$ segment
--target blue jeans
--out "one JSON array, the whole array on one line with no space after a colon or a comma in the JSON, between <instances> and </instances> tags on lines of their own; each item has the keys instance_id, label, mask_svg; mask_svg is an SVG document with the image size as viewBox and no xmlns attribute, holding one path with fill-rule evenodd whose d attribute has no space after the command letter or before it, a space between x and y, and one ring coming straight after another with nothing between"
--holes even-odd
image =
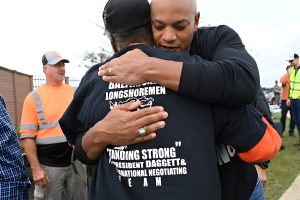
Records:
<instances>
[{"instance_id":1,"label":"blue jeans","mask_svg":"<svg viewBox=\"0 0 300 200\"><path fill-rule=\"evenodd\" d=\"M250 200L266 200L265 194L264 191L262 184L259 179L258 177L257 182L253 191L249 199Z\"/></svg>"},{"instance_id":2,"label":"blue jeans","mask_svg":"<svg viewBox=\"0 0 300 200\"><path fill-rule=\"evenodd\" d=\"M292 99L291 102L291 113L292 119L295 123L298 129L299 135L300 137L300 100L296 100Z\"/></svg>"}]
</instances>

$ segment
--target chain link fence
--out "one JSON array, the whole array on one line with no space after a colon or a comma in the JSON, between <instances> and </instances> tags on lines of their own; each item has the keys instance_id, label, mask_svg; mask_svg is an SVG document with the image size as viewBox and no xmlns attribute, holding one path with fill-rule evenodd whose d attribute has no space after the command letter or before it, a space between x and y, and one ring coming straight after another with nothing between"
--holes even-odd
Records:
<instances>
[{"instance_id":1,"label":"chain link fence","mask_svg":"<svg viewBox=\"0 0 300 200\"><path fill-rule=\"evenodd\" d=\"M38 75L34 75L33 78L33 87L34 91L36 89L43 84L46 83L46 78L44 76ZM80 82L80 79L76 78L65 77L65 83L69 85L75 89L77 88Z\"/></svg>"}]
</instances>

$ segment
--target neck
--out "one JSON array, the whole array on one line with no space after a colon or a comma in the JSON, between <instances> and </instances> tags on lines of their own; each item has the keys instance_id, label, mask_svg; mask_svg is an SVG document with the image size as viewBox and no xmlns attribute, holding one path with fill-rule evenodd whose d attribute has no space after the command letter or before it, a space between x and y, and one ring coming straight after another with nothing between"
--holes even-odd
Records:
<instances>
[{"instance_id":1,"label":"neck","mask_svg":"<svg viewBox=\"0 0 300 200\"><path fill-rule=\"evenodd\" d=\"M49 81L46 81L45 85L50 86L59 86L63 85L63 82L61 81L56 81L58 82L52 81L53 82Z\"/></svg>"}]
</instances>

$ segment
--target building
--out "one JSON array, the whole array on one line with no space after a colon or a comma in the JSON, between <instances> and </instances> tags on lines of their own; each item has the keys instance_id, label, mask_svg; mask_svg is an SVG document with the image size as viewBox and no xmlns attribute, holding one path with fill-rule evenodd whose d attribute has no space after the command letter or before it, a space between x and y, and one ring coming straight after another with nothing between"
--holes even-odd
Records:
<instances>
[{"instance_id":1,"label":"building","mask_svg":"<svg viewBox=\"0 0 300 200\"><path fill-rule=\"evenodd\" d=\"M15 127L19 127L22 110L24 100L27 94L32 91L33 85L33 76L31 75L26 74L0 66L0 95L2 95L6 103L7 109L13 122L15 126Z\"/></svg>"}]
</instances>

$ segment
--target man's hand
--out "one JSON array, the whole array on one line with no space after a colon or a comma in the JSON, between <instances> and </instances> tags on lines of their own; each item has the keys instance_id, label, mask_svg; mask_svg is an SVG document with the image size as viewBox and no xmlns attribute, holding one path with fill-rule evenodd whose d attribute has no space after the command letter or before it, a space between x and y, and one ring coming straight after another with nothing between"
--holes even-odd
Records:
<instances>
[{"instance_id":1,"label":"man's hand","mask_svg":"<svg viewBox=\"0 0 300 200\"><path fill-rule=\"evenodd\" d=\"M139 106L142 103L138 101L137 102L120 105L116 106L109 112L105 118L96 124L92 129L95 134L100 133L106 142L107 144L120 145L126 145L138 143L147 141L156 138L156 131L164 127L166 122L162 121L168 117L168 113L164 111L163 107L158 106L136 110ZM138 132L139 128L144 128L146 132L146 136L140 136ZM131 111L135 109L136 111Z\"/></svg>"},{"instance_id":2,"label":"man's hand","mask_svg":"<svg viewBox=\"0 0 300 200\"><path fill-rule=\"evenodd\" d=\"M138 49L137 49L130 51L119 57L114 59L100 67L98 72L99 76L102 76L102 79L107 82L122 83L122 84L135 85L141 84L147 82L146 75L147 69L145 69L145 63L147 63L147 59L149 58L145 53Z\"/></svg>"},{"instance_id":3,"label":"man's hand","mask_svg":"<svg viewBox=\"0 0 300 200\"><path fill-rule=\"evenodd\" d=\"M45 172L43 168L39 167L35 169L32 169L32 174L33 180L35 184L41 187L46 187L48 183L49 180L48 179L47 173Z\"/></svg>"},{"instance_id":4,"label":"man's hand","mask_svg":"<svg viewBox=\"0 0 300 200\"><path fill-rule=\"evenodd\" d=\"M88 157L88 158L92 160L97 159L106 147L106 146L111 144L113 145L122 146L139 143L145 142L153 139L157 136L155 132L165 126L164 120L168 117L168 113L164 111L163 107L158 106L147 108L142 109L138 109L141 103L142 102L136 101L138 102L129 103L116 106L107 114L105 118L98 122L83 136L82 141L82 146ZM139 134L139 129L144 127L146 134L142 136Z\"/></svg>"},{"instance_id":5,"label":"man's hand","mask_svg":"<svg viewBox=\"0 0 300 200\"><path fill-rule=\"evenodd\" d=\"M289 99L287 99L286 104L289 108L291 105L291 100Z\"/></svg>"},{"instance_id":6,"label":"man's hand","mask_svg":"<svg viewBox=\"0 0 300 200\"><path fill-rule=\"evenodd\" d=\"M256 170L258 174L258 176L264 188L265 186L265 185L267 181L267 176L265 170L260 167L261 166L255 165Z\"/></svg>"}]
</instances>

